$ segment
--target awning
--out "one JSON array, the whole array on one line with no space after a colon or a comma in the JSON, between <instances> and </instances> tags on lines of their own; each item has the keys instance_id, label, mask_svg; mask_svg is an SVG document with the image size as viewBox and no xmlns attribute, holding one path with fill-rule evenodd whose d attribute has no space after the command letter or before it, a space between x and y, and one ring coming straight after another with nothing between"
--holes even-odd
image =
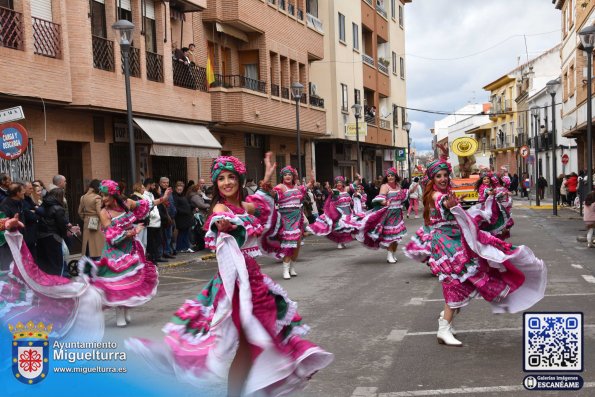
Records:
<instances>
[{"instance_id":1,"label":"awning","mask_svg":"<svg viewBox=\"0 0 595 397\"><path fill-rule=\"evenodd\" d=\"M217 22L215 23L217 32L220 32L236 38L240 40L245 42L249 42L248 36L245 33L238 29L229 25Z\"/></svg>"},{"instance_id":2,"label":"awning","mask_svg":"<svg viewBox=\"0 0 595 397\"><path fill-rule=\"evenodd\" d=\"M135 116L134 121L150 138L153 142L150 153L152 155L178 157L211 158L217 157L220 153L221 145L205 126L199 125L141 118Z\"/></svg>"}]
</instances>

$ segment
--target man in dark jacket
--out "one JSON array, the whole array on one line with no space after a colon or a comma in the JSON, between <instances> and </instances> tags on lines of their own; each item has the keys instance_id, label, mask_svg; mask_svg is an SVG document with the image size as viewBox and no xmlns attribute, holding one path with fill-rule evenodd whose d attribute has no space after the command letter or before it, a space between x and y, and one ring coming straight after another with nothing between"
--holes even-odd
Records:
<instances>
[{"instance_id":1,"label":"man in dark jacket","mask_svg":"<svg viewBox=\"0 0 595 397\"><path fill-rule=\"evenodd\" d=\"M25 214L23 205L23 201L25 196L25 190L23 184L18 182L11 183L7 192L8 196L0 204L0 210L7 216L5 217L11 218L18 214L20 220L24 225L25 221ZM27 238L27 234L26 230L21 229L20 232L24 235L25 241Z\"/></svg>"},{"instance_id":2,"label":"man in dark jacket","mask_svg":"<svg viewBox=\"0 0 595 397\"><path fill-rule=\"evenodd\" d=\"M40 268L48 274L59 275L67 275L64 268L63 245L64 239L67 235L69 221L66 217L66 212L64 206L64 190L60 188L53 189L44 197L42 205L36 210L40 217L38 238L37 243L37 262Z\"/></svg>"},{"instance_id":3,"label":"man in dark jacket","mask_svg":"<svg viewBox=\"0 0 595 397\"><path fill-rule=\"evenodd\" d=\"M10 176L6 174L0 174L0 203L6 198L8 197L8 190L12 182Z\"/></svg>"}]
</instances>

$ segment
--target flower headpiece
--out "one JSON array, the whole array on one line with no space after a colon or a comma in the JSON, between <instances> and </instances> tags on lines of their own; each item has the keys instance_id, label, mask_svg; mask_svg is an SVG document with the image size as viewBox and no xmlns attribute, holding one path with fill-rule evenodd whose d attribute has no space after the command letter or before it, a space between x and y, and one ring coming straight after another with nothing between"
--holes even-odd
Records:
<instances>
[{"instance_id":1,"label":"flower headpiece","mask_svg":"<svg viewBox=\"0 0 595 397\"><path fill-rule=\"evenodd\" d=\"M298 179L298 174L296 170L290 165L287 166L281 169L280 174L280 175L282 179L285 174L289 174L293 175L295 181L296 180Z\"/></svg>"},{"instance_id":2,"label":"flower headpiece","mask_svg":"<svg viewBox=\"0 0 595 397\"><path fill-rule=\"evenodd\" d=\"M391 167L386 170L385 171L385 176L393 175L393 176L397 177L398 175L397 169L395 167Z\"/></svg>"},{"instance_id":3,"label":"flower headpiece","mask_svg":"<svg viewBox=\"0 0 595 397\"><path fill-rule=\"evenodd\" d=\"M337 184L338 182L342 182L344 185L345 181L345 177L342 176L338 176L334 178L334 183Z\"/></svg>"},{"instance_id":4,"label":"flower headpiece","mask_svg":"<svg viewBox=\"0 0 595 397\"><path fill-rule=\"evenodd\" d=\"M511 184L511 180L509 176L507 175L503 175L501 178L502 182L504 186L504 187L509 188Z\"/></svg>"},{"instance_id":5,"label":"flower headpiece","mask_svg":"<svg viewBox=\"0 0 595 397\"><path fill-rule=\"evenodd\" d=\"M498 176L494 174L491 170L487 169L486 169L480 174L480 178L482 179L486 177L488 177L493 185L498 185L500 181L499 182Z\"/></svg>"},{"instance_id":6,"label":"flower headpiece","mask_svg":"<svg viewBox=\"0 0 595 397\"><path fill-rule=\"evenodd\" d=\"M107 194L112 196L116 195L120 193L120 189L118 184L115 181L111 180L103 180L100 185L99 189L100 193Z\"/></svg>"},{"instance_id":7,"label":"flower headpiece","mask_svg":"<svg viewBox=\"0 0 595 397\"><path fill-rule=\"evenodd\" d=\"M422 186L426 186L429 181L433 179L433 178L438 172L442 170L446 170L449 176L452 172L452 168L450 163L444 158L439 159L435 160L428 164L425 174L422 180Z\"/></svg>"},{"instance_id":8,"label":"flower headpiece","mask_svg":"<svg viewBox=\"0 0 595 397\"><path fill-rule=\"evenodd\" d=\"M218 156L213 162L211 168L211 179L214 184L222 171L228 171L238 176L241 184L245 178L246 174L246 170L245 166L238 158L231 156Z\"/></svg>"}]
</instances>

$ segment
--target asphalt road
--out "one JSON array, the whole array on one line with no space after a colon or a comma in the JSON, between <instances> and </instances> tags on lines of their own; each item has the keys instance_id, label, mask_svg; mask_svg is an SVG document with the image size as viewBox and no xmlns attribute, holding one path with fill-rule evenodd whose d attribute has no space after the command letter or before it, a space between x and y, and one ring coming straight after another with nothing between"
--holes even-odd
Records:
<instances>
[{"instance_id":1,"label":"asphalt road","mask_svg":"<svg viewBox=\"0 0 595 397\"><path fill-rule=\"evenodd\" d=\"M287 280L282 280L280 264L267 258L260 258L263 271L286 288L291 298L299 303L299 312L312 328L308 338L335 355L335 360L328 368L315 375L307 389L298 395L304 396L391 397L415 395L429 396L447 394L466 396L540 396L546 392L525 391L522 386L523 377L522 313L493 315L488 304L481 300L475 300L462 311L455 324L464 347L451 349L436 342L437 318L443 304L440 285L426 266L408 259L399 251L397 264L387 264L385 251L369 251L357 242L350 243L347 249L337 250L336 245L323 238L307 238L297 265L298 277ZM587 250L585 243L576 243L576 235L584 232L578 214L563 209L555 220L550 211L529 209L521 204L514 209L515 223L511 243L528 245L547 263L549 275L546 297L531 310L536 311L578 311L584 313L584 370L581 374L587 385L579 392L547 392L548 396L595 396L595 249ZM216 262L192 262L181 266L163 267L160 272L160 285L157 297L142 307L134 310L133 323L124 329L116 329L113 311L106 312L106 340L121 340L129 336L140 336L156 340L162 337L160 328L185 299L195 295L216 270ZM422 219L406 219L410 235L421 225ZM196 395L197 391L187 387L182 395Z\"/></svg>"}]
</instances>

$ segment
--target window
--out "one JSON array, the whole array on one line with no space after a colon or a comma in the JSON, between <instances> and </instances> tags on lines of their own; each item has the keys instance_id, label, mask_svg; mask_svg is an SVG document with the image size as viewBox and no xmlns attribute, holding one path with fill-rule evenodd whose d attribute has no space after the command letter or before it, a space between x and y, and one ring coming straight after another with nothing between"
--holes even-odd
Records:
<instances>
[{"instance_id":1,"label":"window","mask_svg":"<svg viewBox=\"0 0 595 397\"><path fill-rule=\"evenodd\" d=\"M154 0L146 0L145 4L146 4L144 12L146 14L143 16L145 28L145 43L146 51L157 53L156 26L155 17Z\"/></svg>"},{"instance_id":2,"label":"window","mask_svg":"<svg viewBox=\"0 0 595 397\"><path fill-rule=\"evenodd\" d=\"M348 89L347 85L343 84L341 84L341 91L342 95L341 106L341 110L344 112L348 112Z\"/></svg>"},{"instance_id":3,"label":"window","mask_svg":"<svg viewBox=\"0 0 595 397\"><path fill-rule=\"evenodd\" d=\"M399 118L398 111L399 109L397 105L395 104L393 104L393 123L396 127L397 126L399 122Z\"/></svg>"},{"instance_id":4,"label":"window","mask_svg":"<svg viewBox=\"0 0 595 397\"><path fill-rule=\"evenodd\" d=\"M403 12L404 14L403 6L401 5L399 5L399 25L402 29L403 25Z\"/></svg>"},{"instance_id":5,"label":"window","mask_svg":"<svg viewBox=\"0 0 595 397\"><path fill-rule=\"evenodd\" d=\"M391 15L392 19L395 19L396 17L396 9L395 0L391 0Z\"/></svg>"},{"instance_id":6,"label":"window","mask_svg":"<svg viewBox=\"0 0 595 397\"><path fill-rule=\"evenodd\" d=\"M400 57L400 77L403 79L405 79L405 71L404 58L402 57Z\"/></svg>"},{"instance_id":7,"label":"window","mask_svg":"<svg viewBox=\"0 0 595 397\"><path fill-rule=\"evenodd\" d=\"M343 14L339 13L338 12L339 32L339 40L343 42L347 41L346 40L345 25L345 17Z\"/></svg>"},{"instance_id":8,"label":"window","mask_svg":"<svg viewBox=\"0 0 595 397\"><path fill-rule=\"evenodd\" d=\"M105 8L104 4L97 1L91 1L91 23L92 35L104 38L106 37L106 23Z\"/></svg>"},{"instance_id":9,"label":"window","mask_svg":"<svg viewBox=\"0 0 595 397\"><path fill-rule=\"evenodd\" d=\"M352 25L353 39L353 48L357 50L359 50L359 28L357 24L353 23Z\"/></svg>"},{"instance_id":10,"label":"window","mask_svg":"<svg viewBox=\"0 0 595 397\"><path fill-rule=\"evenodd\" d=\"M572 64L570 66L568 80L569 78L569 89L568 96L571 97L574 95L576 87L575 80L575 66L576 65Z\"/></svg>"},{"instance_id":11,"label":"window","mask_svg":"<svg viewBox=\"0 0 595 397\"><path fill-rule=\"evenodd\" d=\"M132 22L131 0L122 0L117 3L119 14L119 19L124 19L129 21Z\"/></svg>"},{"instance_id":12,"label":"window","mask_svg":"<svg viewBox=\"0 0 595 397\"><path fill-rule=\"evenodd\" d=\"M397 67L397 56L395 52L392 52L392 73L396 75L398 74Z\"/></svg>"},{"instance_id":13,"label":"window","mask_svg":"<svg viewBox=\"0 0 595 397\"><path fill-rule=\"evenodd\" d=\"M317 18L318 18L318 0L306 0L306 12L311 15Z\"/></svg>"},{"instance_id":14,"label":"window","mask_svg":"<svg viewBox=\"0 0 595 397\"><path fill-rule=\"evenodd\" d=\"M354 103L357 104L361 104L361 97L360 90L358 89L354 89Z\"/></svg>"},{"instance_id":15,"label":"window","mask_svg":"<svg viewBox=\"0 0 595 397\"><path fill-rule=\"evenodd\" d=\"M401 107L401 126L404 127L406 120L406 109L403 107Z\"/></svg>"}]
</instances>

